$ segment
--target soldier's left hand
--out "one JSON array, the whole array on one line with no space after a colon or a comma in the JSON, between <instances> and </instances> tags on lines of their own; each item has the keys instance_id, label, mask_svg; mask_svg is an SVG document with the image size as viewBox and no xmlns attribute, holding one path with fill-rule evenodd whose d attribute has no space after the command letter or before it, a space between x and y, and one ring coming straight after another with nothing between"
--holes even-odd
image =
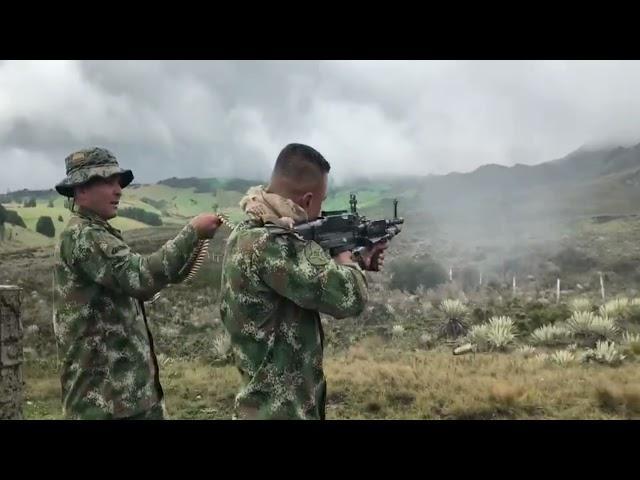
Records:
<instances>
[{"instance_id":1,"label":"soldier's left hand","mask_svg":"<svg viewBox=\"0 0 640 480\"><path fill-rule=\"evenodd\" d=\"M209 238L209 239L213 237L217 228L222 224L222 220L216 215L212 214L201 214L192 219L191 223L195 229L200 239Z\"/></svg>"}]
</instances>

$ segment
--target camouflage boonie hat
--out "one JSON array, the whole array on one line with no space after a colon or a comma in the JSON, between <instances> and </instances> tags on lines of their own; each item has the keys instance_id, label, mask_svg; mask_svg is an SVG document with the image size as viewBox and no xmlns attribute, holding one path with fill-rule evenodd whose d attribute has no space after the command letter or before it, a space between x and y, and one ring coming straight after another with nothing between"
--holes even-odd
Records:
<instances>
[{"instance_id":1,"label":"camouflage boonie hat","mask_svg":"<svg viewBox=\"0 0 640 480\"><path fill-rule=\"evenodd\" d=\"M75 152L69 155L65 160L67 177L54 187L60 194L67 197L73 197L73 188L85 183L94 177L99 177L106 178L118 174L120 175L120 184L122 188L128 186L132 181L134 177L131 170L124 170L120 168L115 156L109 151L103 148L97 148L86 149Z\"/></svg>"}]
</instances>

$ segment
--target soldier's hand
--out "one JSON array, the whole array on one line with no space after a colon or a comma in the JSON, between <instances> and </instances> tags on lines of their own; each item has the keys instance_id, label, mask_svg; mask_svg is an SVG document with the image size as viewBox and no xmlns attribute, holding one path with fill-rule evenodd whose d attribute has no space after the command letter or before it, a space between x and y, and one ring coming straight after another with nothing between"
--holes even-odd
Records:
<instances>
[{"instance_id":1,"label":"soldier's hand","mask_svg":"<svg viewBox=\"0 0 640 480\"><path fill-rule=\"evenodd\" d=\"M333 257L334 261L335 261L340 264L352 264L354 263L354 259L352 257L352 252L350 251L345 251Z\"/></svg>"},{"instance_id":2,"label":"soldier's hand","mask_svg":"<svg viewBox=\"0 0 640 480\"><path fill-rule=\"evenodd\" d=\"M385 241L386 242L381 242L369 248L363 250L360 255L361 260L361 264L365 270L372 271L380 271L384 264L384 251L388 248L389 244Z\"/></svg>"},{"instance_id":3,"label":"soldier's hand","mask_svg":"<svg viewBox=\"0 0 640 480\"><path fill-rule=\"evenodd\" d=\"M222 223L221 219L217 215L211 214L200 214L191 220L191 224L195 229L199 238L201 239L206 238L212 238L214 235L216 230Z\"/></svg>"}]
</instances>

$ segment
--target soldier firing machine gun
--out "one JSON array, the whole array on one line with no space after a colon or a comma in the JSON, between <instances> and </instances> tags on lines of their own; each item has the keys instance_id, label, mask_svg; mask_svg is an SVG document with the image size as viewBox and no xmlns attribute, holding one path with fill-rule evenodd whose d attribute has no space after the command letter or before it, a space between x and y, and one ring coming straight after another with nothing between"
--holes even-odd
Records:
<instances>
[{"instance_id":1,"label":"soldier firing machine gun","mask_svg":"<svg viewBox=\"0 0 640 480\"><path fill-rule=\"evenodd\" d=\"M308 222L296 225L292 228L306 240L312 240L316 242L332 256L348 250L352 251L359 262L360 251L383 241L389 240L401 232L401 226L405 220L397 216L398 199L394 200L394 219L370 220L358 214L356 194L351 193L350 198L351 211L344 210L334 211L323 211L318 219ZM188 273L186 280L188 282L194 278L208 255L209 240L200 240L190 258L183 269ZM226 214L218 213L224 225L233 230L236 226ZM161 296L158 292L149 303L153 303Z\"/></svg>"},{"instance_id":2,"label":"soldier firing machine gun","mask_svg":"<svg viewBox=\"0 0 640 480\"><path fill-rule=\"evenodd\" d=\"M370 220L358 213L356 195L352 193L350 197L351 212L346 210L330 211L323 211L318 219L293 226L294 230L306 240L312 240L316 242L332 256L338 255L342 252L349 250L353 251L355 257L359 259L361 251L380 242L390 240L401 232L401 226L404 222L404 218L398 218L397 213L398 200L394 199L394 215L393 219Z\"/></svg>"}]
</instances>

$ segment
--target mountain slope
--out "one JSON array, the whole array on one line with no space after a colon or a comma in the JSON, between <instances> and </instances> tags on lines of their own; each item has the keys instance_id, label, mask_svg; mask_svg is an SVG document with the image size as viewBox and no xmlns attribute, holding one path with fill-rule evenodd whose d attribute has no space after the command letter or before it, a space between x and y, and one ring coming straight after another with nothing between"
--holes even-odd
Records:
<instances>
[{"instance_id":1,"label":"mountain slope","mask_svg":"<svg viewBox=\"0 0 640 480\"><path fill-rule=\"evenodd\" d=\"M565 157L536 165L516 165L509 167L492 164L482 166L471 172L421 177L394 177L372 180L359 179L348 185L332 187L324 206L325 210L349 209L349 193L358 193L358 209L369 215L392 215L392 199L399 198L399 214L410 220L406 228L417 228L455 226L459 232L472 236L474 231L489 236L511 236L519 232L542 234L569 220L598 215L635 214L640 200L640 145L626 148L579 149ZM121 208L140 208L159 215L165 225L179 225L200 212L223 211L236 220L242 218L238 203L247 188L261 182L241 179L191 178L172 178L150 185L133 185L125 190ZM0 196L0 202L21 214L32 232L40 215L50 215L59 231L58 217L68 220L69 213L62 198L52 190L33 192L24 190ZM123 230L146 228L144 224L129 219L121 218L116 221ZM24 208L21 203L32 196L37 199L37 208ZM48 200L54 200L54 208L47 208Z\"/></svg>"},{"instance_id":2,"label":"mountain slope","mask_svg":"<svg viewBox=\"0 0 640 480\"><path fill-rule=\"evenodd\" d=\"M532 166L517 165L510 167L485 165L468 174L455 173L439 177L434 176L423 180L418 204L437 216L454 221L491 221L501 217L526 220L543 217L565 218L586 215L636 212L636 204L640 198L640 145L633 147L591 151L577 151L564 158Z\"/></svg>"}]
</instances>

